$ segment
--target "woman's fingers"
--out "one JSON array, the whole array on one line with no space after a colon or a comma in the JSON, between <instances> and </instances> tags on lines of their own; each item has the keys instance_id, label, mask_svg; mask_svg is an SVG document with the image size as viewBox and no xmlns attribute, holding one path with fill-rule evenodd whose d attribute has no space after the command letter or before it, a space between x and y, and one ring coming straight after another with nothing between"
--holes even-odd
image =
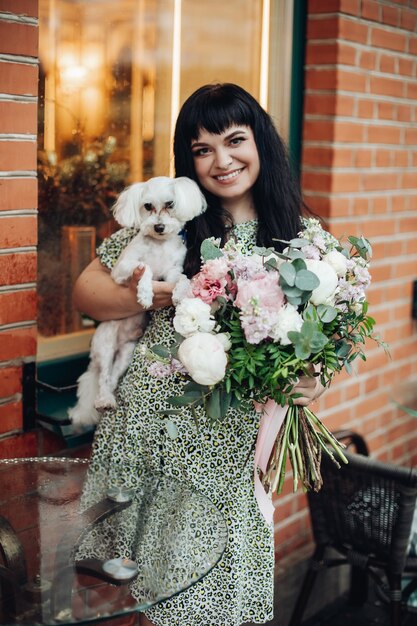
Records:
<instances>
[{"instance_id":1,"label":"woman's fingers","mask_svg":"<svg viewBox=\"0 0 417 626\"><path fill-rule=\"evenodd\" d=\"M298 383L294 388L292 393L302 394L300 397L294 399L294 404L301 406L306 406L312 402L317 396L318 392L319 378L311 376L301 376Z\"/></svg>"}]
</instances>

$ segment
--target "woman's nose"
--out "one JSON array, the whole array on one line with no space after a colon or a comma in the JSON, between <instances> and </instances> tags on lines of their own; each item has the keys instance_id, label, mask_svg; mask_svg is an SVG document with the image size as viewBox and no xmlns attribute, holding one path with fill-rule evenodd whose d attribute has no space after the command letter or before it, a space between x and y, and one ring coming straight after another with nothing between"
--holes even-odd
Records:
<instances>
[{"instance_id":1,"label":"woman's nose","mask_svg":"<svg viewBox=\"0 0 417 626\"><path fill-rule=\"evenodd\" d=\"M233 159L231 155L225 150L221 150L216 153L216 164L219 169L226 170L232 165Z\"/></svg>"}]
</instances>

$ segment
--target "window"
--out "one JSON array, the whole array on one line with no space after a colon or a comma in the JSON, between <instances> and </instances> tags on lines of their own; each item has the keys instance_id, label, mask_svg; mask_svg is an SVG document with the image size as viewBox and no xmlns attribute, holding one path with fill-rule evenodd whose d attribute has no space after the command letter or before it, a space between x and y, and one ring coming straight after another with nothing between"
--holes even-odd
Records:
<instances>
[{"instance_id":1,"label":"window","mask_svg":"<svg viewBox=\"0 0 417 626\"><path fill-rule=\"evenodd\" d=\"M40 352L52 342L63 355L67 351L55 338L69 335L70 351L78 351L83 343L87 347L93 321L79 315L71 305L71 292L76 277L94 257L96 245L118 227L111 218L110 208L119 191L128 183L158 175L172 175L172 132L180 104L196 87L209 82L235 82L246 88L268 108L285 136L287 122L289 84L292 2L279 0L76 0L39 0L40 48L39 165L39 308Z\"/></svg>"}]
</instances>

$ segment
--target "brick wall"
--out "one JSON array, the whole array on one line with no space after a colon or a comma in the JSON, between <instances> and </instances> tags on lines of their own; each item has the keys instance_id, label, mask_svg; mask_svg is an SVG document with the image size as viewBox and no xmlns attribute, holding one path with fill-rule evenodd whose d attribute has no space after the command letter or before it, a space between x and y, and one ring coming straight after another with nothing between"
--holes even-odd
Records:
<instances>
[{"instance_id":1,"label":"brick wall","mask_svg":"<svg viewBox=\"0 0 417 626\"><path fill-rule=\"evenodd\" d=\"M317 404L316 410L330 428L350 427L364 434L374 455L382 459L407 464L417 463L417 422L396 408L390 398L416 402L417 391L411 383L417 372L417 327L411 316L412 283L417 275L417 0L388 1L364 0L308 0L308 12L302 166L304 194L307 204L325 219L335 236L364 234L373 244L374 256L371 268L373 283L369 292L370 314L375 317L380 334L390 344L391 360L387 359L382 349L370 343L367 362L358 364L355 376L341 375ZM285 493L277 499L277 552L281 557L310 540L309 520L304 497L291 495L289 483Z\"/></svg>"},{"instance_id":2,"label":"brick wall","mask_svg":"<svg viewBox=\"0 0 417 626\"><path fill-rule=\"evenodd\" d=\"M0 0L0 458L35 454L37 443L35 433L21 434L23 425L22 404L22 366L24 362L34 361L36 352L36 256L37 226L36 135L37 131L38 49L37 0Z\"/></svg>"}]
</instances>

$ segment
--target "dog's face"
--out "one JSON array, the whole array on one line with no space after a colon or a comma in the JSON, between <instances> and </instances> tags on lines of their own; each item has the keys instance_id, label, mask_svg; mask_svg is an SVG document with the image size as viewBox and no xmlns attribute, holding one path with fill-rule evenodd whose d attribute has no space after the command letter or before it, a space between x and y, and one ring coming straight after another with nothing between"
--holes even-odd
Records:
<instances>
[{"instance_id":1,"label":"dog's face","mask_svg":"<svg viewBox=\"0 0 417 626\"><path fill-rule=\"evenodd\" d=\"M159 239L166 239L179 232L187 221L200 214L206 209L206 201L197 184L189 178L181 177L176 179L165 177L155 177L144 183L135 183L122 192L114 207L114 217L122 226L139 228L143 235Z\"/></svg>"}]
</instances>

